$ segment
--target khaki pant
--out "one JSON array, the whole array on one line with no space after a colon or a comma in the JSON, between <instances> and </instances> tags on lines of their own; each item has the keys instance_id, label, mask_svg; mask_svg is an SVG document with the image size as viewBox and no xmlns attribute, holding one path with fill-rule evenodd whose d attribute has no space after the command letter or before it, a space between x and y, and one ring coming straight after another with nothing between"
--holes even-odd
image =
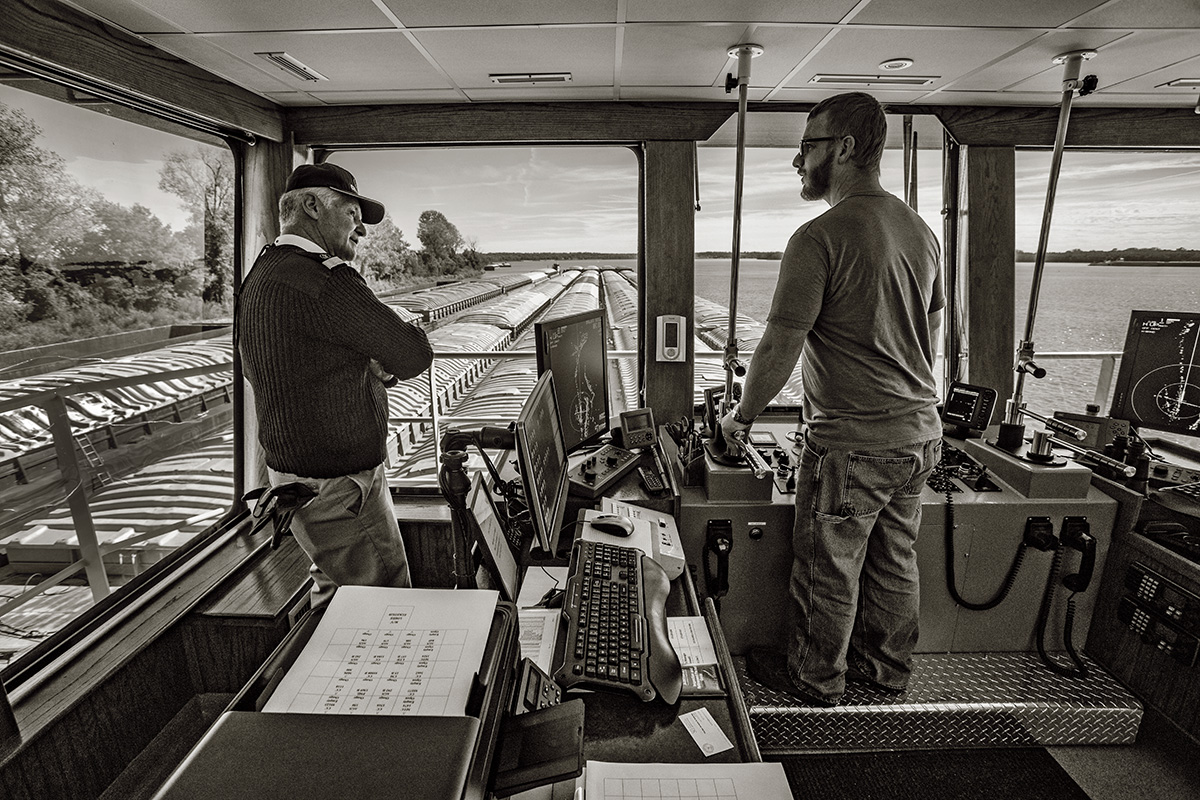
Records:
<instances>
[{"instance_id":1,"label":"khaki pant","mask_svg":"<svg viewBox=\"0 0 1200 800\"><path fill-rule=\"evenodd\" d=\"M339 585L363 585L393 587L410 587L411 580L404 546L394 512L383 464L373 469L349 475L330 478L309 478L268 470L272 486L295 481L311 486L319 494L295 514L290 528L301 547L313 562L310 572L314 580L311 598L314 609L327 603Z\"/></svg>"}]
</instances>

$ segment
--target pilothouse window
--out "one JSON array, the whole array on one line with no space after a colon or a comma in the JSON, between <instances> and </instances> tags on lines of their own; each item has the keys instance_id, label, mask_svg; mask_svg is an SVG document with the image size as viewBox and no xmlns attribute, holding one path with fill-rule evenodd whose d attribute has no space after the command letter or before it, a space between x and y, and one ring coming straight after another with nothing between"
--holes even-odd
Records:
<instances>
[{"instance_id":1,"label":"pilothouse window","mask_svg":"<svg viewBox=\"0 0 1200 800\"><path fill-rule=\"evenodd\" d=\"M583 377L571 387L577 401L592 409L607 409L612 426L621 410L641 406L635 357L637 346L638 161L628 147L496 147L492 146L335 152L329 159L358 175L361 190L384 203L388 216L370 230L354 261L384 302L420 317L436 354L431 376L425 373L390 390L390 443L394 450L388 477L394 491L437 492L437 440L450 426L468 430L485 425L505 425L516 419L537 378L535 323L602 309L608 353L607 404L593 394L605 391L605 383Z\"/></svg>"},{"instance_id":2,"label":"pilothouse window","mask_svg":"<svg viewBox=\"0 0 1200 800\"><path fill-rule=\"evenodd\" d=\"M232 343L233 158L220 141L109 103L98 97L6 70L0 85L0 387L0 669L9 666L38 643L209 528L227 512L233 501ZM90 555L104 567L84 568L80 554Z\"/></svg>"}]
</instances>

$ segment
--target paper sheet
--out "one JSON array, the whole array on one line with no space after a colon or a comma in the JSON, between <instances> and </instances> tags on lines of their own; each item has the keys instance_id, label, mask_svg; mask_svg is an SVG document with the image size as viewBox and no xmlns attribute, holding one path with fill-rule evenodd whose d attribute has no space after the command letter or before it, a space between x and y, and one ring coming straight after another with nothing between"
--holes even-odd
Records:
<instances>
[{"instance_id":1,"label":"paper sheet","mask_svg":"<svg viewBox=\"0 0 1200 800\"><path fill-rule=\"evenodd\" d=\"M518 610L519 620L519 643L522 656L531 659L546 673L550 673L554 648L562 614L560 609L522 608Z\"/></svg>"},{"instance_id":2,"label":"paper sheet","mask_svg":"<svg viewBox=\"0 0 1200 800\"><path fill-rule=\"evenodd\" d=\"M339 587L308 643L263 708L267 712L369 715L463 715L474 678L481 664L498 597L494 590L407 589L354 586Z\"/></svg>"},{"instance_id":3,"label":"paper sheet","mask_svg":"<svg viewBox=\"0 0 1200 800\"><path fill-rule=\"evenodd\" d=\"M697 616L691 617L667 617L668 637L683 667L717 664L715 649L704 618Z\"/></svg>"},{"instance_id":4,"label":"paper sheet","mask_svg":"<svg viewBox=\"0 0 1200 800\"><path fill-rule=\"evenodd\" d=\"M586 778L585 800L635 800L667 798L690 800L793 800L782 765L778 763L706 764L642 764L587 761L585 774Z\"/></svg>"}]
</instances>

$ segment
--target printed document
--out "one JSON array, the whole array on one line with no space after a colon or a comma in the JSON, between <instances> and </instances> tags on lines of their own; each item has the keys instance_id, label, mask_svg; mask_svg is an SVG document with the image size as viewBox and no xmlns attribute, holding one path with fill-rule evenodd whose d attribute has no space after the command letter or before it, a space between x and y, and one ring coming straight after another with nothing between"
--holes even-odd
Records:
<instances>
[{"instance_id":1,"label":"printed document","mask_svg":"<svg viewBox=\"0 0 1200 800\"><path fill-rule=\"evenodd\" d=\"M493 590L409 589L357 586L339 587L311 637L264 707L262 711L319 714L464 716L469 692L481 665L498 598Z\"/></svg>"}]
</instances>

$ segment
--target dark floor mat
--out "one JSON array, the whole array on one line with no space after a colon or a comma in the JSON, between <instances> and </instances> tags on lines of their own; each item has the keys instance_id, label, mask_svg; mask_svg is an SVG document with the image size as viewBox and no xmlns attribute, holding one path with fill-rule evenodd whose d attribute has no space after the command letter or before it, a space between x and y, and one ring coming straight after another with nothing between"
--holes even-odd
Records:
<instances>
[{"instance_id":1,"label":"dark floor mat","mask_svg":"<svg viewBox=\"0 0 1200 800\"><path fill-rule=\"evenodd\" d=\"M784 767L795 798L818 800L1012 800L1089 800L1088 796L1044 748L1012 748L817 754L766 756L767 760L780 762Z\"/></svg>"}]
</instances>

